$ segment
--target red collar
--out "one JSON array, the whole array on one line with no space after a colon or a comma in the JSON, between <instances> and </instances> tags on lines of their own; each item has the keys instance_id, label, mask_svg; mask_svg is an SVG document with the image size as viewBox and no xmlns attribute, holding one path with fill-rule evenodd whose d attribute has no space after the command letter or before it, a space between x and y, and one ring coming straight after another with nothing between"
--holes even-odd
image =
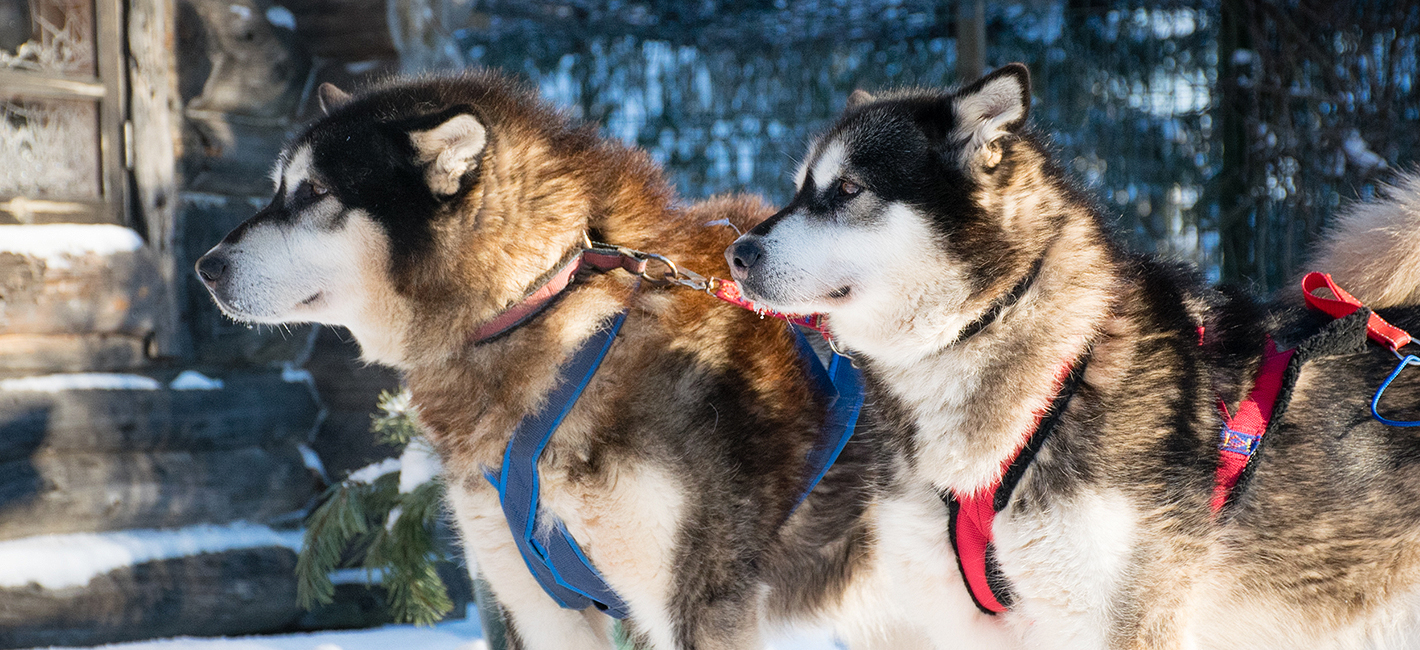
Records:
<instances>
[{"instance_id":1,"label":"red collar","mask_svg":"<svg viewBox=\"0 0 1420 650\"><path fill-rule=\"evenodd\" d=\"M570 286L580 271L607 272L620 268L637 275L644 275L649 260L635 256L635 252L624 248L595 245L579 249L569 259L539 282L519 301L476 329L470 339L475 345L487 342L511 331L529 320L546 308Z\"/></svg>"},{"instance_id":2,"label":"red collar","mask_svg":"<svg viewBox=\"0 0 1420 650\"><path fill-rule=\"evenodd\" d=\"M1002 463L999 478L986 487L966 495L952 493L947 496L951 511L950 536L957 555L959 567L969 592L978 607L985 613L996 614L1007 611L1013 598L995 560L992 527L995 514L1005 508L1016 485L1057 424L1064 409L1078 387L1088 360L1088 351L1077 359L1066 361L1056 371L1053 391L1049 400L1035 411L1034 425L1025 431L1017 447Z\"/></svg>"}]
</instances>

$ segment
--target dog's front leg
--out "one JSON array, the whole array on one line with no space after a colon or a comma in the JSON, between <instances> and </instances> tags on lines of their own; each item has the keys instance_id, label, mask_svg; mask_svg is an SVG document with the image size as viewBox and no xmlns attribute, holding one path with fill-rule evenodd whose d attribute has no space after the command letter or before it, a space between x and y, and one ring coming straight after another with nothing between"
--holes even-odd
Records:
<instances>
[{"instance_id":1,"label":"dog's front leg","mask_svg":"<svg viewBox=\"0 0 1420 650\"><path fill-rule=\"evenodd\" d=\"M509 616L510 640L522 650L606 650L611 647L609 618L596 611L581 612L562 608L543 591L531 574L517 549L497 501L497 493L491 488L476 487L471 489L451 479L448 496L463 543ZM482 479L473 479L476 486Z\"/></svg>"}]
</instances>

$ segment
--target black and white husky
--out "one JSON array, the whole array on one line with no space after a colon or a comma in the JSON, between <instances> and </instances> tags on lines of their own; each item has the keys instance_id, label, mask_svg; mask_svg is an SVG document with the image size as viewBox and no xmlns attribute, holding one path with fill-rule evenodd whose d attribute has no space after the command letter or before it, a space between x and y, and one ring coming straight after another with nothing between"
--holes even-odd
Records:
<instances>
[{"instance_id":1,"label":"black and white husky","mask_svg":"<svg viewBox=\"0 0 1420 650\"><path fill-rule=\"evenodd\" d=\"M1034 648L1420 648L1420 430L1387 426L1371 416L1369 400L1397 361L1389 350L1366 342L1365 313L1335 321L1295 309L1263 306L1239 290L1208 288L1191 268L1124 251L1112 238L1099 209L1059 170L1041 137L1028 128L1029 80L1025 67L1012 64L959 91L906 90L876 97L856 92L845 114L811 146L790 204L739 240L726 254L748 297L780 311L825 313L835 339L858 355L880 408L894 412L916 472L950 500L966 503L995 488L984 579L1005 620ZM1360 283L1360 297L1379 296L1382 315L1400 327L1420 330L1420 311L1412 307L1420 265L1420 183L1411 179L1386 202L1358 211L1389 215L1380 229L1352 220L1343 232L1354 244L1333 248L1324 259L1351 264L1339 278ZM1267 432L1219 511L1212 507L1223 422L1252 391L1269 338L1281 349L1299 346ZM1420 419L1420 375L1401 373L1380 405L1397 419Z\"/></svg>"}]
</instances>

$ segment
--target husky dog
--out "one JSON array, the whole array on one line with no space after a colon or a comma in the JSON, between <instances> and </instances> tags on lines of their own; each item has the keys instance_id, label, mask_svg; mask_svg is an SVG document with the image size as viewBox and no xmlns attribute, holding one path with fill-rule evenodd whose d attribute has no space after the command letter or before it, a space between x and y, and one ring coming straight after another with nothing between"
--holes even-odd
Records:
<instances>
[{"instance_id":1,"label":"husky dog","mask_svg":"<svg viewBox=\"0 0 1420 650\"><path fill-rule=\"evenodd\" d=\"M809 148L792 202L743 237L725 253L746 296L765 306L789 312L822 312L836 341L857 354L880 412L896 422L914 471L960 507L989 495L983 582L1002 619L1034 648L1420 648L1420 433L1380 423L1368 412L1370 397L1397 362L1389 350L1366 342L1366 311L1333 321L1283 307L1265 307L1235 288L1211 289L1185 266L1126 252L1112 238L1101 212L1059 168L1043 138L1028 127L1029 77L1025 67L1015 63L957 91L907 90L877 96L856 92L844 114ZM1318 259L1342 263L1341 286L1354 279L1391 322L1414 331L1420 326L1416 284L1420 279L1420 181L1409 179L1387 204L1360 208ZM1214 495L1223 423L1252 392L1270 338L1281 350L1299 346L1286 370L1296 382L1278 392L1270 426L1233 488ZM1381 403L1393 418L1417 420L1420 376L1402 372Z\"/></svg>"},{"instance_id":2,"label":"husky dog","mask_svg":"<svg viewBox=\"0 0 1420 650\"><path fill-rule=\"evenodd\" d=\"M818 436L824 413L785 325L687 289L651 284L621 270L580 279L546 308L501 335L480 342L478 332L497 320L591 239L661 254L706 274L722 265L721 252L734 236L719 220L747 229L769 213L756 199L726 197L683 208L647 155L599 137L594 126L574 123L512 80L489 72L388 82L353 97L326 85L320 92L326 114L286 147L276 168L272 203L232 232L197 263L200 277L224 312L236 320L257 323L315 322L347 327L368 359L403 371L422 425L443 460L450 504L463 541L507 612L515 646L541 650L608 648L611 619L595 610L564 610L533 580L483 470L499 466L515 425L542 406L568 357L623 309L630 311L603 364L540 457L543 512L561 522L629 609L628 628L641 645L664 649L759 648L762 623L831 622L855 648L1000 647L1008 637L999 624L977 613L956 580L941 501L927 486L895 479L904 466L865 421L832 470L797 511L793 507L805 483L805 455Z\"/></svg>"}]
</instances>

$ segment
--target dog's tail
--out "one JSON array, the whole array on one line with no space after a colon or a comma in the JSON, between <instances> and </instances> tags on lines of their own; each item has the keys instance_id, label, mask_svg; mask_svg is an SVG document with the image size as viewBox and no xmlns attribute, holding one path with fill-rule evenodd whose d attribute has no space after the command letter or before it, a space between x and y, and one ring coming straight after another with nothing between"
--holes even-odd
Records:
<instances>
[{"instance_id":1,"label":"dog's tail","mask_svg":"<svg viewBox=\"0 0 1420 650\"><path fill-rule=\"evenodd\" d=\"M1393 184L1385 187L1380 199L1355 204L1338 216L1336 222L1324 235L1305 270L1330 273L1338 284L1370 307L1377 308L1420 304L1420 172L1407 172L1398 176Z\"/></svg>"}]
</instances>

